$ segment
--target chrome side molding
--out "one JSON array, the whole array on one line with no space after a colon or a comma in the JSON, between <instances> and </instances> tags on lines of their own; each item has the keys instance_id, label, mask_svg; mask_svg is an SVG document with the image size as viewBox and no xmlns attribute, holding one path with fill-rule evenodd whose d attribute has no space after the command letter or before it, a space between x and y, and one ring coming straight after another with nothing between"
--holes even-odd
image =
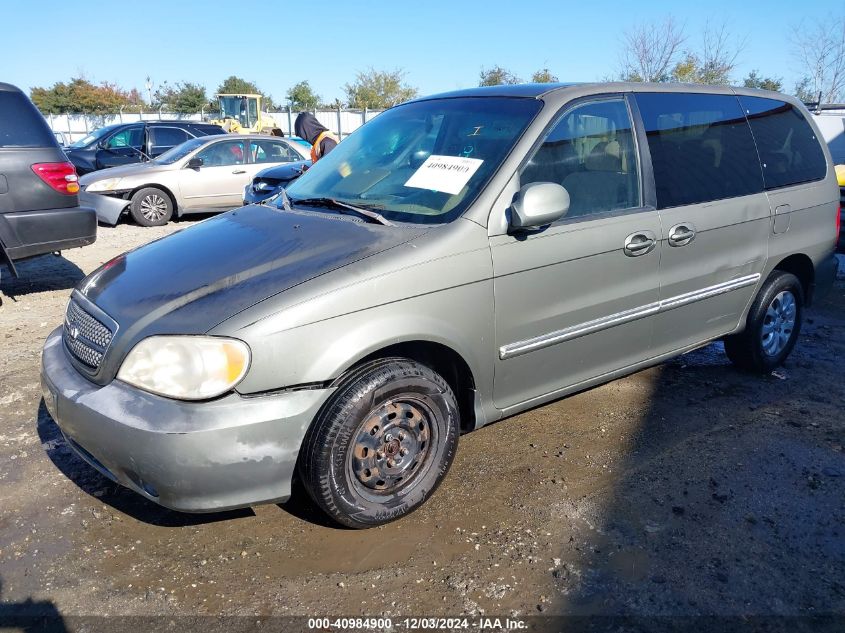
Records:
<instances>
[{"instance_id":1,"label":"chrome side molding","mask_svg":"<svg viewBox=\"0 0 845 633\"><path fill-rule=\"evenodd\" d=\"M532 338L500 346L499 353L500 359L504 360L607 329L658 313L667 311L742 288L756 284L761 276L758 272L732 280L637 307Z\"/></svg>"}]
</instances>

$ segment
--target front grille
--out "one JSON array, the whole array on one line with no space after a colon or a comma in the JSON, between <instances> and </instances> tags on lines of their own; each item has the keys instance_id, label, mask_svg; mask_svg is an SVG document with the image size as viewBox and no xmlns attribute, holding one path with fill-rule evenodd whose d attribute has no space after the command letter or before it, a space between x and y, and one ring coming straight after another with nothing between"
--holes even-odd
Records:
<instances>
[{"instance_id":1,"label":"front grille","mask_svg":"<svg viewBox=\"0 0 845 633\"><path fill-rule=\"evenodd\" d=\"M64 342L74 357L87 366L95 370L99 368L104 354L112 340L113 332L105 325L85 310L72 298L68 304L64 322L63 335Z\"/></svg>"}]
</instances>

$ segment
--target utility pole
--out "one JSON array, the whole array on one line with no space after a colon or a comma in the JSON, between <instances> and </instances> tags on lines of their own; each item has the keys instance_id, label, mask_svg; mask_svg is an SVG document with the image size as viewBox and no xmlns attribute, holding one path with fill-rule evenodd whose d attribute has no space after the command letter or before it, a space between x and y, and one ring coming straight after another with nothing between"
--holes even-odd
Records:
<instances>
[{"instance_id":1,"label":"utility pole","mask_svg":"<svg viewBox=\"0 0 845 633\"><path fill-rule=\"evenodd\" d=\"M145 81L145 87L148 93L148 103L152 106L152 94L153 82L148 74Z\"/></svg>"}]
</instances>

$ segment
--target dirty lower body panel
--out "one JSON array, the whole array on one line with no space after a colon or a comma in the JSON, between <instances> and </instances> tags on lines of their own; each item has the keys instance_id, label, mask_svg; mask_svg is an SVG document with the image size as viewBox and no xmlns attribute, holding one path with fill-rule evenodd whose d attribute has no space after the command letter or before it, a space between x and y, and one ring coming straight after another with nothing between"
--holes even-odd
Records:
<instances>
[{"instance_id":1,"label":"dirty lower body panel","mask_svg":"<svg viewBox=\"0 0 845 633\"><path fill-rule=\"evenodd\" d=\"M106 476L151 500L171 509L189 512L207 512L285 500L291 495L291 482L300 445L309 424L332 391L327 389L304 390L249 397L231 394L209 402L185 402L162 397L142 391L116 380L102 387L87 380L73 367L67 356L59 327L48 337L43 351L41 376L43 396L48 410L75 451L87 462Z\"/></svg>"}]
</instances>

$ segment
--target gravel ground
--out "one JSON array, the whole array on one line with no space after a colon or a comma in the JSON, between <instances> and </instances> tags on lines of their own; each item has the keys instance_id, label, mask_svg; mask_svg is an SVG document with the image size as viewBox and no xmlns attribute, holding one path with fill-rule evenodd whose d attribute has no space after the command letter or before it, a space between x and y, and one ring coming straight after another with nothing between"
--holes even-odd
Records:
<instances>
[{"instance_id":1,"label":"gravel ground","mask_svg":"<svg viewBox=\"0 0 845 633\"><path fill-rule=\"evenodd\" d=\"M718 343L668 363L498 423L462 437L455 464L437 494L413 516L381 528L355 532L329 526L307 500L297 496L288 503L213 515L185 515L164 510L109 482L70 452L40 400L39 353L45 336L60 323L70 289L89 271L121 252L189 225L184 221L153 230L126 224L101 228L95 245L19 264L19 280L4 275L0 290L0 615L34 603L67 615L287 615L448 615L469 614L782 615L845 614L845 416L842 412L845 282L840 280L831 296L808 312L800 342L785 367L765 378L742 374L729 365Z\"/></svg>"}]
</instances>

